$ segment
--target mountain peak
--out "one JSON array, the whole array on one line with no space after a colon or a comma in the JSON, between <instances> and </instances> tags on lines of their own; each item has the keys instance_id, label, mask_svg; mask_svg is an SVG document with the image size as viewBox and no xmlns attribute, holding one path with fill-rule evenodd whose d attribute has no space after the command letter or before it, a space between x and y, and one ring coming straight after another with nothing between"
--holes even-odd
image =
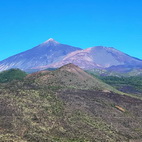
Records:
<instances>
[{"instance_id":1,"label":"mountain peak","mask_svg":"<svg viewBox=\"0 0 142 142\"><path fill-rule=\"evenodd\" d=\"M65 65L60 68L80 68L78 66L72 63L69 63Z\"/></svg>"},{"instance_id":2,"label":"mountain peak","mask_svg":"<svg viewBox=\"0 0 142 142\"><path fill-rule=\"evenodd\" d=\"M53 44L59 44L59 42L58 42L52 38L50 38L43 43L45 44L50 44L48 43Z\"/></svg>"},{"instance_id":3,"label":"mountain peak","mask_svg":"<svg viewBox=\"0 0 142 142\"><path fill-rule=\"evenodd\" d=\"M67 64L59 68L59 70L64 71L72 72L73 73L77 73L78 75L78 72L82 72L83 70L76 65L75 65L71 63L70 63L68 64Z\"/></svg>"},{"instance_id":4,"label":"mountain peak","mask_svg":"<svg viewBox=\"0 0 142 142\"><path fill-rule=\"evenodd\" d=\"M50 38L46 41L54 42L55 40L52 38Z\"/></svg>"}]
</instances>

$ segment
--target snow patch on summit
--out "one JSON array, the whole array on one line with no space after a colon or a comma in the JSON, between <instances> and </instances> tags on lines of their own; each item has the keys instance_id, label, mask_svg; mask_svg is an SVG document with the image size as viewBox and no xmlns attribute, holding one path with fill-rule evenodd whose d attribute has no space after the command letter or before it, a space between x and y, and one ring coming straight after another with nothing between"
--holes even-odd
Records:
<instances>
[{"instance_id":1,"label":"snow patch on summit","mask_svg":"<svg viewBox=\"0 0 142 142\"><path fill-rule=\"evenodd\" d=\"M45 44L49 44L50 43L54 44L58 44L60 43L56 41L52 38L49 39L42 43Z\"/></svg>"}]
</instances>

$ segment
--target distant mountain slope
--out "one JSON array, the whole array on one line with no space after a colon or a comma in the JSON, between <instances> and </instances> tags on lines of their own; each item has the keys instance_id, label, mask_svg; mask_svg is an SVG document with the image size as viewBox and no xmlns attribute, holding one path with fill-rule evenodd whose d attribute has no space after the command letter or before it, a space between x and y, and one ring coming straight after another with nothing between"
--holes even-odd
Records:
<instances>
[{"instance_id":1,"label":"distant mountain slope","mask_svg":"<svg viewBox=\"0 0 142 142\"><path fill-rule=\"evenodd\" d=\"M73 53L70 53L66 56L60 61L49 65L45 66L45 68L49 67L53 67L56 68L64 65L70 63L72 63L79 66L80 67L84 69L102 68L108 68L112 66L116 66L125 65L132 67L131 68L139 66L142 67L142 60L132 57L122 52L110 47L111 48L99 46L95 46L97 47L94 47L82 50L71 52Z\"/></svg>"},{"instance_id":2,"label":"distant mountain slope","mask_svg":"<svg viewBox=\"0 0 142 142\"><path fill-rule=\"evenodd\" d=\"M142 67L142 60L132 57L126 54L111 47L109 47L97 46L85 49L84 50L79 48L59 43L53 39L49 39L43 43L27 51L18 54L8 58L0 62L0 71L6 70L12 68L18 68L28 72L33 72L46 69L49 68L58 68L62 66L67 64L72 63L78 66L83 69L88 70L97 68L98 69L106 69L109 71L127 72L131 71L136 68L141 69Z\"/></svg>"},{"instance_id":3,"label":"distant mountain slope","mask_svg":"<svg viewBox=\"0 0 142 142\"><path fill-rule=\"evenodd\" d=\"M18 54L8 58L0 62L0 71L6 70L12 68L18 68L23 70L32 69L34 67L39 66L43 66L59 61L66 55L71 52L78 50L80 50L80 48L75 47L63 44L58 43L58 42L53 39L49 39L43 43L29 50Z\"/></svg>"}]
</instances>

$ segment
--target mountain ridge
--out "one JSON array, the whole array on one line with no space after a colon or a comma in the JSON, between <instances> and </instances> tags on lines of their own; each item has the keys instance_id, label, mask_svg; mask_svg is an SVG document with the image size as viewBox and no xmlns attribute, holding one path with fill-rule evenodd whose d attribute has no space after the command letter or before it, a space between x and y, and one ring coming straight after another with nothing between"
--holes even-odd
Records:
<instances>
[{"instance_id":1,"label":"mountain ridge","mask_svg":"<svg viewBox=\"0 0 142 142\"><path fill-rule=\"evenodd\" d=\"M93 47L76 51L70 53L65 56L61 61L51 64L48 65L44 67L42 67L43 69L46 68L57 68L69 63L71 63L75 64L84 69L91 69L98 68L102 69L109 68L113 66L118 66L123 65L131 66L132 68L136 66L141 66L142 68L142 60L129 56L129 55L122 52L111 47L98 46L94 46L96 47Z\"/></svg>"},{"instance_id":2,"label":"mountain ridge","mask_svg":"<svg viewBox=\"0 0 142 142\"><path fill-rule=\"evenodd\" d=\"M47 68L58 68L66 64L72 63L86 70L98 68L101 69L106 69L110 70L119 71L119 67L124 68L120 70L122 70L128 67L132 69L138 67L138 68L142 68L142 60L131 56L120 51L112 47L98 46L91 47L86 49L83 49L60 43L51 38L46 41L33 48L23 52L10 57L4 60L0 61L0 71L6 70L12 68L18 68L24 70L24 71L29 70L43 70Z\"/></svg>"}]
</instances>

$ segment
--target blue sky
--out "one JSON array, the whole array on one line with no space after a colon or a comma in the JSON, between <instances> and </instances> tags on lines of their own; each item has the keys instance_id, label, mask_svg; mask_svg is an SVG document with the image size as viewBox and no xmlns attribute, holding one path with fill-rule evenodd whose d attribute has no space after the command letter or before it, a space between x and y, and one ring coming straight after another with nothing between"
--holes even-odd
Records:
<instances>
[{"instance_id":1,"label":"blue sky","mask_svg":"<svg viewBox=\"0 0 142 142\"><path fill-rule=\"evenodd\" d=\"M86 48L99 45L113 47L130 55L142 59L142 6L142 0L0 0L0 54L0 60L4 59L10 56L15 54L29 49L43 42L49 38L53 38L59 42L83 48Z\"/></svg>"}]
</instances>

